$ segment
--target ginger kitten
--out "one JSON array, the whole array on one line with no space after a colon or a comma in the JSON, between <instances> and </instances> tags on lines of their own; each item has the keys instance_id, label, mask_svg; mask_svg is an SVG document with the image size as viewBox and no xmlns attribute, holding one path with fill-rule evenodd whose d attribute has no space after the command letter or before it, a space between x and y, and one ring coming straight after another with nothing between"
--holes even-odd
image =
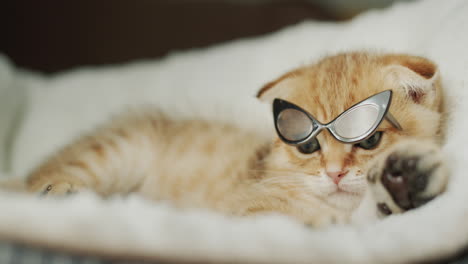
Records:
<instances>
[{"instance_id":1,"label":"ginger kitten","mask_svg":"<svg viewBox=\"0 0 468 264\"><path fill-rule=\"evenodd\" d=\"M122 115L62 149L28 176L26 183L27 190L45 195L60 195L90 189L103 196L136 192L149 199L169 201L182 208L208 208L228 214L241 216L274 212L282 213L314 226L321 226L336 222L349 222L366 191L371 200L370 209L378 208L380 215L403 212L420 206L444 191L449 176L440 154L444 115L442 92L436 65L427 59L408 55L355 52L326 57L315 64L296 69L267 84L258 93L259 100L271 103L273 99L280 98L296 104L310 113L322 123L327 123L354 104L381 91L393 90L393 98L390 110L404 129L398 130L385 120L379 126L377 132L365 140L355 144L345 144L338 141L325 130L309 143L296 147L285 144L277 137L272 139L232 125L204 120L176 120L154 109L146 109Z\"/></svg>"}]
</instances>

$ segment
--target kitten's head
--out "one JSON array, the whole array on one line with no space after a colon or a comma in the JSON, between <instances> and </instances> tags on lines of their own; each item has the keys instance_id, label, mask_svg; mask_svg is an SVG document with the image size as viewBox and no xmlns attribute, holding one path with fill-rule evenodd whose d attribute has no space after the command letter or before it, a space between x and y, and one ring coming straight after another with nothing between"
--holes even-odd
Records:
<instances>
[{"instance_id":1,"label":"kitten's head","mask_svg":"<svg viewBox=\"0 0 468 264\"><path fill-rule=\"evenodd\" d=\"M438 138L440 133L442 97L436 64L428 60L420 57L394 54L350 53L345 53L323 59L316 64L296 69L267 84L259 91L258 96L262 101L272 102L274 98L280 98L297 105L311 114L322 123L328 123L351 106L375 94L389 89L394 91L390 111L404 129L398 130L385 119L379 126L376 133L368 139L357 144L347 144L337 141L327 130L323 130L315 139L308 144L296 147L285 144L277 137L267 162L270 170L277 172L267 176L274 182L288 188L300 195L311 195L321 199L327 204L338 209L352 209L357 205L366 187L366 173L369 161L403 138L414 137L433 140Z\"/></svg>"}]
</instances>

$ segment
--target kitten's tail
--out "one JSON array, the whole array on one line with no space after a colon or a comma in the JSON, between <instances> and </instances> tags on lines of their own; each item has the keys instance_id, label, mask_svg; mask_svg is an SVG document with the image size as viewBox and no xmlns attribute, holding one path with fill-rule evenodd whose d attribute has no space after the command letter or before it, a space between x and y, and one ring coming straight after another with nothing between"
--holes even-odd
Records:
<instances>
[{"instance_id":1,"label":"kitten's tail","mask_svg":"<svg viewBox=\"0 0 468 264\"><path fill-rule=\"evenodd\" d=\"M5 191L22 192L26 192L26 187L25 180L19 177L13 177L5 179L0 179L0 191Z\"/></svg>"}]
</instances>

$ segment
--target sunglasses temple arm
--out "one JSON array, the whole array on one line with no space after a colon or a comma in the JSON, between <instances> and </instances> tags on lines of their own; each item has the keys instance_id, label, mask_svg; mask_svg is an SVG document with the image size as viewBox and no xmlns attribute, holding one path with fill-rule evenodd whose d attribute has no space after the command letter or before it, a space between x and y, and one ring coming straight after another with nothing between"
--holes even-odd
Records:
<instances>
[{"instance_id":1,"label":"sunglasses temple arm","mask_svg":"<svg viewBox=\"0 0 468 264\"><path fill-rule=\"evenodd\" d=\"M394 116L388 111L385 117L390 123L395 126L398 130L402 130L402 127L401 126Z\"/></svg>"}]
</instances>

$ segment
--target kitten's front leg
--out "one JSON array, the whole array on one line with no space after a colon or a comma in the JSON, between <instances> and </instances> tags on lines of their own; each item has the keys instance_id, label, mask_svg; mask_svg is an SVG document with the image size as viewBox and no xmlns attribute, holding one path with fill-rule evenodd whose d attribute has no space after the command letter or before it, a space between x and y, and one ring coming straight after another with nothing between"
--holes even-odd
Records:
<instances>
[{"instance_id":1,"label":"kitten's front leg","mask_svg":"<svg viewBox=\"0 0 468 264\"><path fill-rule=\"evenodd\" d=\"M439 147L435 144L427 141L412 140L402 142L397 145L387 154L375 161L368 172L368 176L369 190L375 200L375 204L379 212L382 216L389 215L393 213L401 213L419 207L423 205L445 191L449 177L449 172Z\"/></svg>"}]
</instances>

